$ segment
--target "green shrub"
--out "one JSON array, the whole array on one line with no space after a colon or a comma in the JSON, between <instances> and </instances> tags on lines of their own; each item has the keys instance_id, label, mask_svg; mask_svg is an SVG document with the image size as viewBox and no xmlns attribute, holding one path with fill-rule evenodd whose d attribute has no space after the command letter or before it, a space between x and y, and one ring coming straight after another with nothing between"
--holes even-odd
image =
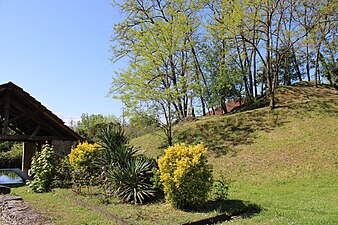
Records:
<instances>
[{"instance_id":1,"label":"green shrub","mask_svg":"<svg viewBox=\"0 0 338 225\"><path fill-rule=\"evenodd\" d=\"M53 149L50 145L45 145L42 150L41 153L37 153L33 158L32 162L31 171L33 176L33 180L28 182L29 186L32 190L33 191L39 193L48 192L52 190L54 184L56 173L56 162L55 153Z\"/></svg>"},{"instance_id":2,"label":"green shrub","mask_svg":"<svg viewBox=\"0 0 338 225\"><path fill-rule=\"evenodd\" d=\"M86 186L90 185L91 186L96 185L100 182L99 175L101 172L96 162L100 156L101 152L101 146L98 144L89 144L88 142L78 143L77 148L73 148L68 156L70 165L72 169L71 175L73 184L76 190L80 190L81 193L81 186Z\"/></svg>"},{"instance_id":3,"label":"green shrub","mask_svg":"<svg viewBox=\"0 0 338 225\"><path fill-rule=\"evenodd\" d=\"M6 151L0 152L0 168L21 168L22 160L22 151L23 153L22 144L20 143L16 143L12 145L11 144L11 149L8 151Z\"/></svg>"},{"instance_id":4,"label":"green shrub","mask_svg":"<svg viewBox=\"0 0 338 225\"><path fill-rule=\"evenodd\" d=\"M210 198L217 201L218 200L226 200L228 196L229 186L229 181L226 180L223 175L222 175L220 179L216 180L214 180L210 194Z\"/></svg>"},{"instance_id":5,"label":"green shrub","mask_svg":"<svg viewBox=\"0 0 338 225\"><path fill-rule=\"evenodd\" d=\"M155 187L156 188L163 192L163 185L160 178L160 173L158 169L159 168L153 168L152 170L153 174L153 178L152 176L151 180L153 183Z\"/></svg>"},{"instance_id":6,"label":"green shrub","mask_svg":"<svg viewBox=\"0 0 338 225\"><path fill-rule=\"evenodd\" d=\"M128 163L122 166L118 166L114 169L109 172L109 178L115 190L115 194L120 198L125 201L135 203L142 203L145 201L150 199L155 196L155 192L154 186L150 180L153 175L152 170L156 162L144 156L137 156L131 158Z\"/></svg>"},{"instance_id":7,"label":"green shrub","mask_svg":"<svg viewBox=\"0 0 338 225\"><path fill-rule=\"evenodd\" d=\"M66 156L66 157L58 159L57 162L56 180L55 183L56 187L61 188L67 188L71 187L73 182L72 177L73 168L72 168L70 163L69 161L69 157Z\"/></svg>"},{"instance_id":8,"label":"green shrub","mask_svg":"<svg viewBox=\"0 0 338 225\"><path fill-rule=\"evenodd\" d=\"M100 133L98 136L100 143L102 147L101 162L100 162L104 169L110 166L121 165L126 164L128 161L137 151L134 147L129 147L129 143L127 138L121 125L116 123L117 124L110 124L100 131Z\"/></svg>"},{"instance_id":9,"label":"green shrub","mask_svg":"<svg viewBox=\"0 0 338 225\"><path fill-rule=\"evenodd\" d=\"M0 141L0 153L10 151L13 145L13 144L12 142L4 141Z\"/></svg>"},{"instance_id":10,"label":"green shrub","mask_svg":"<svg viewBox=\"0 0 338 225\"><path fill-rule=\"evenodd\" d=\"M202 203L206 201L210 189L212 185L212 167L207 164L207 160L206 156L207 150L201 143L195 146L186 146L184 143L169 147L165 151L165 155L158 160L159 169L161 182L162 182L166 201L170 203L175 207L181 209L185 209Z\"/></svg>"},{"instance_id":11,"label":"green shrub","mask_svg":"<svg viewBox=\"0 0 338 225\"><path fill-rule=\"evenodd\" d=\"M141 203L155 196L155 188L150 180L153 175L152 170L154 167L156 162L144 156L137 155L137 149L129 145L122 128L119 124L114 124L106 127L99 136L101 141L102 151L101 157L99 161L105 177L105 181L104 188L110 190L124 201L135 203Z\"/></svg>"}]
</instances>

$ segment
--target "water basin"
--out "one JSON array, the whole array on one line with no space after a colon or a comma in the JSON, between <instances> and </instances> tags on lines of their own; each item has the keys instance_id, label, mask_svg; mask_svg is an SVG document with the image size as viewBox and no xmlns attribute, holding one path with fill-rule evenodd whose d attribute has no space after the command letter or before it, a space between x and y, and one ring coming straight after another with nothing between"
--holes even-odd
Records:
<instances>
[{"instance_id":1,"label":"water basin","mask_svg":"<svg viewBox=\"0 0 338 225\"><path fill-rule=\"evenodd\" d=\"M0 170L0 185L18 185L23 184L25 183L23 179L15 172L10 170Z\"/></svg>"}]
</instances>

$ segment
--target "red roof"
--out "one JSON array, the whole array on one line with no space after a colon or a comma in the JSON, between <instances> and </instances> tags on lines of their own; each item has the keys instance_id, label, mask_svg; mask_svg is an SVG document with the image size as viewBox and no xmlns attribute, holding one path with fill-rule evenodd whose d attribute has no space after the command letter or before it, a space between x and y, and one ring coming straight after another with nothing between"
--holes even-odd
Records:
<instances>
[{"instance_id":1,"label":"red roof","mask_svg":"<svg viewBox=\"0 0 338 225\"><path fill-rule=\"evenodd\" d=\"M226 102L226 106L227 112L229 112L233 111L234 108L241 106L241 104L245 103L245 99L241 99L241 103L239 99L233 99L235 100L230 100ZM213 111L209 111L207 114L208 116L217 115L221 115L225 114L225 113L222 108L223 107L219 106L218 107L213 110L215 110L215 114L213 114Z\"/></svg>"}]
</instances>

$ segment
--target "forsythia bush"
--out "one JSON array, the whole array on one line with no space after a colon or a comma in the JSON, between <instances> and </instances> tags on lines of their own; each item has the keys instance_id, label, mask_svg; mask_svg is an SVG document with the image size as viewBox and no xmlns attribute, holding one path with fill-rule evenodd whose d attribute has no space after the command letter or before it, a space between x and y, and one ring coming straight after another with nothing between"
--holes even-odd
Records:
<instances>
[{"instance_id":1,"label":"forsythia bush","mask_svg":"<svg viewBox=\"0 0 338 225\"><path fill-rule=\"evenodd\" d=\"M183 209L187 208L190 206L202 203L206 200L209 191L212 185L212 167L208 165L206 156L207 150L202 143L195 146L188 146L184 144L179 144L170 147L165 150L165 155L157 161L158 163L160 175L160 179L163 184L164 193L167 201L175 207Z\"/></svg>"},{"instance_id":2,"label":"forsythia bush","mask_svg":"<svg viewBox=\"0 0 338 225\"><path fill-rule=\"evenodd\" d=\"M98 144L89 144L88 142L84 142L77 145L77 147L72 149L70 154L68 155L71 166L75 169L88 169L92 166L93 160L98 156L100 149L101 151L101 146Z\"/></svg>"},{"instance_id":3,"label":"forsythia bush","mask_svg":"<svg viewBox=\"0 0 338 225\"><path fill-rule=\"evenodd\" d=\"M89 144L88 142L84 142L77 145L77 147L72 149L70 154L68 156L71 169L72 167L71 175L72 179L73 187L75 191L81 193L81 186L94 186L98 184L101 180L99 178L100 170L97 164L97 160L100 158L101 148L100 144Z\"/></svg>"}]
</instances>

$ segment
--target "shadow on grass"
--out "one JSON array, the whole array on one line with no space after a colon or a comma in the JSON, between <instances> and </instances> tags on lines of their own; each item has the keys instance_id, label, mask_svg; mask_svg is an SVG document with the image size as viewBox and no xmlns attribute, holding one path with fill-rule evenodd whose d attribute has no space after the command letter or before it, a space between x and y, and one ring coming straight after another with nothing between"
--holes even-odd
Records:
<instances>
[{"instance_id":1,"label":"shadow on grass","mask_svg":"<svg viewBox=\"0 0 338 225\"><path fill-rule=\"evenodd\" d=\"M179 130L175 134L175 142L181 143L182 142L189 144L197 144L201 142L204 142L207 148L217 157L231 153L235 153L234 146L239 145L248 145L253 143L258 131L264 131L268 132L282 125L286 122L279 114L268 110L261 110L257 111L252 111L249 113L240 113L235 116L227 115L221 117L216 120L205 121L204 123L197 123L192 125L195 126Z\"/></svg>"},{"instance_id":2,"label":"shadow on grass","mask_svg":"<svg viewBox=\"0 0 338 225\"><path fill-rule=\"evenodd\" d=\"M314 100L310 102L306 102L294 104L284 105L276 107L277 108L282 109L286 109L300 112L298 117L306 116L310 116L312 112L317 112L318 114L325 113L329 115L336 116L338 112L338 107L337 102L332 99L326 99L322 100Z\"/></svg>"},{"instance_id":3,"label":"shadow on grass","mask_svg":"<svg viewBox=\"0 0 338 225\"><path fill-rule=\"evenodd\" d=\"M188 211L195 212L199 212L206 213L214 211L218 212L219 215L208 218L201 220L186 223L183 225L197 225L214 224L220 222L228 221L234 218L247 218L253 216L253 215L261 212L263 210L257 205L246 202L239 200L218 200L216 201L209 201L202 205L201 206L189 209Z\"/></svg>"},{"instance_id":4,"label":"shadow on grass","mask_svg":"<svg viewBox=\"0 0 338 225\"><path fill-rule=\"evenodd\" d=\"M315 89L314 84L304 82L290 87L279 87L276 93L276 108L271 111L268 107L264 108L268 102L266 96L259 97L252 105L244 104L240 107L236 108L235 113L227 114L226 115L208 119L203 122L195 122L185 126L175 132L173 136L175 143L197 144L201 142L204 142L209 151L217 157L231 153L236 154L235 145L247 145L252 144L257 136L257 131L271 132L278 127L290 122L290 119L297 118L311 117L315 115L330 115L335 116L338 112L336 92L326 86L319 86ZM263 108L259 110L251 110L251 109Z\"/></svg>"}]
</instances>

